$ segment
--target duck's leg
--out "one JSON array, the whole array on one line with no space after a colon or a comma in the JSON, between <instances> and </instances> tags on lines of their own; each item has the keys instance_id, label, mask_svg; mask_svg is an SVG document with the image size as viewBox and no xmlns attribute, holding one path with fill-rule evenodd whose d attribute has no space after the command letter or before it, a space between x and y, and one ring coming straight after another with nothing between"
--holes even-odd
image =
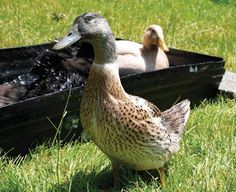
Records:
<instances>
[{"instance_id":1,"label":"duck's leg","mask_svg":"<svg viewBox=\"0 0 236 192\"><path fill-rule=\"evenodd\" d=\"M160 182L161 188L164 188L165 186L165 168L163 167L161 167L157 169L160 177Z\"/></svg>"},{"instance_id":2,"label":"duck's leg","mask_svg":"<svg viewBox=\"0 0 236 192\"><path fill-rule=\"evenodd\" d=\"M112 163L113 178L113 185L114 189L116 189L120 188L120 180L119 169L120 165L119 163L115 161L111 161Z\"/></svg>"}]
</instances>

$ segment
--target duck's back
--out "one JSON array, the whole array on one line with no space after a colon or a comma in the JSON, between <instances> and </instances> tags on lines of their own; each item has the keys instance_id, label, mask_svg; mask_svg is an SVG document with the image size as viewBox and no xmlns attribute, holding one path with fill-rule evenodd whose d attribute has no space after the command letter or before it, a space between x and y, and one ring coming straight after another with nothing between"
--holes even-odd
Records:
<instances>
[{"instance_id":1,"label":"duck's back","mask_svg":"<svg viewBox=\"0 0 236 192\"><path fill-rule=\"evenodd\" d=\"M140 56L141 56L140 51L141 47L142 49L142 44L131 41L123 40L119 40L117 41L116 42L116 54L119 55L125 55L129 54L137 57Z\"/></svg>"}]
</instances>

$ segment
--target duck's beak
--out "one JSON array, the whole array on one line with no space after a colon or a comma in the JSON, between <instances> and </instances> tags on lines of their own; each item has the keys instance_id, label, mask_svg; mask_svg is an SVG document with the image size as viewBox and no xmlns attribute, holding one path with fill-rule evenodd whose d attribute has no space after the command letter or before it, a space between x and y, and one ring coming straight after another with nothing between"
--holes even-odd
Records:
<instances>
[{"instance_id":1,"label":"duck's beak","mask_svg":"<svg viewBox=\"0 0 236 192\"><path fill-rule=\"evenodd\" d=\"M78 30L78 26L77 24L73 26L71 30L67 35L54 45L52 49L57 50L59 50L67 47L71 45L79 40L80 40L81 36Z\"/></svg>"},{"instance_id":2,"label":"duck's beak","mask_svg":"<svg viewBox=\"0 0 236 192\"><path fill-rule=\"evenodd\" d=\"M159 47L164 51L167 52L169 51L169 49L166 44L164 40L165 39L159 39L158 42Z\"/></svg>"}]
</instances>

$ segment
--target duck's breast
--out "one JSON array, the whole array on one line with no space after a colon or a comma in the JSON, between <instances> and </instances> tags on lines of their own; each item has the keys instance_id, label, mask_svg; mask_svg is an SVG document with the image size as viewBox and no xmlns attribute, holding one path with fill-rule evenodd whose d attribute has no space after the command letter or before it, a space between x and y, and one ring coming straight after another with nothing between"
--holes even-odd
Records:
<instances>
[{"instance_id":1,"label":"duck's breast","mask_svg":"<svg viewBox=\"0 0 236 192\"><path fill-rule=\"evenodd\" d=\"M169 66L169 62L167 56L164 51L159 48L158 47L158 51L156 59L155 68L156 70L165 69L163 68L168 68Z\"/></svg>"}]
</instances>

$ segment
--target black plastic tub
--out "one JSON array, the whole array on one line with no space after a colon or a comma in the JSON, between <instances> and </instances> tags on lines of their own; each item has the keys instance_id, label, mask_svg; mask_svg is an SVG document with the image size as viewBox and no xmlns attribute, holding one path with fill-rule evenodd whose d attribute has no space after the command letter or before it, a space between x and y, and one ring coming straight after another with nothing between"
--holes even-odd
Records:
<instances>
[{"instance_id":1,"label":"black plastic tub","mask_svg":"<svg viewBox=\"0 0 236 192\"><path fill-rule=\"evenodd\" d=\"M162 110L167 109L176 102L186 98L190 100L192 106L199 104L202 100L215 97L220 82L225 71L223 58L216 57L174 49L172 49L167 53L170 63L170 68L157 71L121 76L122 83L125 89L128 93L140 96L156 104ZM54 138L56 130L50 122L49 119L58 127L70 91L69 102L67 108L67 112L62 129L61 136L64 141L79 138L81 131L81 126L77 125L79 117L79 108L81 95L83 94L83 87L81 86L70 90L59 91L19 101L13 104L7 105L0 108L0 149L11 155L23 154L27 153L29 149L46 140ZM16 48L0 49L0 83L5 82L19 75L29 73L36 57L46 49L50 49L55 43L46 44ZM91 50L84 50L89 55Z\"/></svg>"}]
</instances>

